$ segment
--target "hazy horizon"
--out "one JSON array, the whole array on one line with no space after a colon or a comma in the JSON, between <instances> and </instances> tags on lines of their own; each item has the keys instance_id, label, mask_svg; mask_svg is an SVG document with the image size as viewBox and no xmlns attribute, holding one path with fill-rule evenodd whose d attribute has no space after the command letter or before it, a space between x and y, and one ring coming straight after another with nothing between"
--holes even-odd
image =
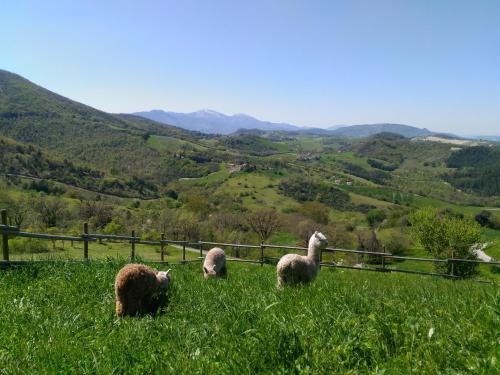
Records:
<instances>
[{"instance_id":1,"label":"hazy horizon","mask_svg":"<svg viewBox=\"0 0 500 375\"><path fill-rule=\"evenodd\" d=\"M500 135L500 48L500 3L493 1L446 1L435 3L388 1L373 2L365 1L258 1L254 2L214 1L199 2L149 1L139 5L128 1L89 2L17 1L2 5L0 68L19 74L39 85L72 99L111 113L128 113L158 109L177 112L193 112L206 108L227 114L243 113L262 120L325 128L340 125L396 123L463 135Z\"/></svg>"}]
</instances>

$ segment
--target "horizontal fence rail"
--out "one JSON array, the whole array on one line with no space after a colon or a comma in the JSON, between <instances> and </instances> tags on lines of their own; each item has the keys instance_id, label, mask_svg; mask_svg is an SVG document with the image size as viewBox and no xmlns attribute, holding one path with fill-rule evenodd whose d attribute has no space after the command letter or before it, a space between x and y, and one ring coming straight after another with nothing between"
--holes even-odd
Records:
<instances>
[{"instance_id":1,"label":"horizontal fence rail","mask_svg":"<svg viewBox=\"0 0 500 375\"><path fill-rule=\"evenodd\" d=\"M258 264L263 265L272 261L278 261L280 257L266 256L265 249L295 250L307 253L307 248L300 246L267 244L263 243L259 245L206 241L194 241L165 239L164 233L158 241L143 240L132 231L132 236L108 234L89 233L87 222L83 227L83 233L79 236L37 233L22 231L17 227L7 224L6 210L0 210L1 216L0 232L2 239L3 264L19 264L26 263L26 261L9 261L9 237L21 237L42 239L56 241L75 241L84 243L83 260L86 261L90 258L88 244L98 240L125 241L131 244L131 259L135 260L135 244L160 246L160 262L164 262L164 245L170 245L182 246L182 258L178 263L183 264L202 260L208 246L214 246L251 249L252 250L260 250L260 257L256 259L244 259L232 257L227 257L228 261L233 261ZM328 247L321 251L320 260L320 267L331 267L363 271L384 272L392 272L436 276L454 279L461 278L453 273L453 265L461 263L480 264L499 266L500 261L492 261L488 262L477 259L467 259L453 258L441 259L400 256L385 252L376 252ZM394 268L386 265L386 259L451 264L452 274ZM379 266L367 266L363 265L357 266L345 265L339 262L325 262L321 261L323 253L338 253L355 254L374 257L380 260ZM199 257L193 260L186 260L187 247L190 247L190 251L199 251ZM479 282L496 283L483 280L474 280Z\"/></svg>"}]
</instances>

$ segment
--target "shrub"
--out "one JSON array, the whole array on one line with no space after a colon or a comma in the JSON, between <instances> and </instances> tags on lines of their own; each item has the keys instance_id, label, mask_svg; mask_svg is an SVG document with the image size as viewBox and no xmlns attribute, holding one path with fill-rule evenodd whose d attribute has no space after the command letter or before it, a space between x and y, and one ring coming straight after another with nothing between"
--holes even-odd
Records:
<instances>
[{"instance_id":1,"label":"shrub","mask_svg":"<svg viewBox=\"0 0 500 375\"><path fill-rule=\"evenodd\" d=\"M474 218L476 222L478 222L482 227L486 227L494 229L500 229L500 224L490 211L484 210L483 210L474 216Z\"/></svg>"},{"instance_id":2,"label":"shrub","mask_svg":"<svg viewBox=\"0 0 500 375\"><path fill-rule=\"evenodd\" d=\"M321 224L328 224L329 218L329 208L325 205L321 203L317 202L305 202L299 210L301 214Z\"/></svg>"},{"instance_id":3,"label":"shrub","mask_svg":"<svg viewBox=\"0 0 500 375\"><path fill-rule=\"evenodd\" d=\"M406 236L401 232L393 232L385 242L385 247L386 251L394 255L400 256L404 256L408 255L408 251L410 246L410 242L407 236Z\"/></svg>"}]
</instances>

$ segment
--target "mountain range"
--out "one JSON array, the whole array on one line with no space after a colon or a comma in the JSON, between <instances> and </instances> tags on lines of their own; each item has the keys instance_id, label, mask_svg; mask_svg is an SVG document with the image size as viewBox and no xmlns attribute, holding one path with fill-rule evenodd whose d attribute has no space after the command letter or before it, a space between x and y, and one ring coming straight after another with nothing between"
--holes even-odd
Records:
<instances>
[{"instance_id":1,"label":"mountain range","mask_svg":"<svg viewBox=\"0 0 500 375\"><path fill-rule=\"evenodd\" d=\"M242 114L228 115L212 110L202 110L190 113L169 112L161 110L151 110L153 111L137 112L132 114L147 118L158 122L183 128L188 130L197 131L209 134L230 134L235 132L240 129L257 129L269 131L297 131L301 129L300 127L285 123L275 123L267 121L262 121L248 115Z\"/></svg>"},{"instance_id":2,"label":"mountain range","mask_svg":"<svg viewBox=\"0 0 500 375\"><path fill-rule=\"evenodd\" d=\"M152 110L133 113L133 115L140 116L157 122L182 128L193 131L197 131L208 134L221 134L225 135L229 134L238 133L243 129L248 129L268 132L281 131L303 134L329 135L333 136L354 138L365 137L381 133L388 132L396 133L408 138L421 137L439 134L426 129L402 124L382 123L376 124L350 125L338 125L327 128L307 127L284 123L277 123L260 120L248 115L244 114L227 115L213 110L204 110L188 113L171 112L160 110Z\"/></svg>"}]
</instances>

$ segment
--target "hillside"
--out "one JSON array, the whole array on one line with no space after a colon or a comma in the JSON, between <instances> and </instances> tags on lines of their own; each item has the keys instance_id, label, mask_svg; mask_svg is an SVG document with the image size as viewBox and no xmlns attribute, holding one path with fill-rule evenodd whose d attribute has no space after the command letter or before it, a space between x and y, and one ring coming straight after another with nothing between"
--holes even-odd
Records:
<instances>
[{"instance_id":1,"label":"hillside","mask_svg":"<svg viewBox=\"0 0 500 375\"><path fill-rule=\"evenodd\" d=\"M238 207L245 208L262 206L286 209L283 205L294 207L319 198L311 195L306 200L294 198L291 192L278 188L307 175L316 185L321 180L321 188L313 187L324 195L333 188L350 193L329 207L343 211L363 211L401 201L387 196L405 196L406 201L418 202L410 196L418 195L458 204L495 204L496 190L488 190L488 195L476 189L462 189L456 184L447 184L455 169L445 163L457 147L445 143L411 140L400 134L384 132L362 138L348 138L329 135L347 128L316 132L314 128L307 131L243 130L225 136L209 135L163 124L140 116L125 114L109 114L70 100L40 87L17 75L0 71L0 132L25 150L34 144L47 160L41 164L25 152L23 164L18 162L14 151L6 152L4 170L49 179L92 190L142 198L160 197L172 191L187 195L195 189L204 189L203 194L225 195ZM385 130L390 129L410 136L428 130L394 124L382 124L375 126L361 126L362 131ZM229 117L224 115L206 111L198 117ZM210 196L207 204L217 206L218 201ZM243 186L263 186L251 191ZM83 173L78 168L93 172ZM241 185L230 183L237 180ZM387 190L395 193L381 193Z\"/></svg>"},{"instance_id":2,"label":"hillside","mask_svg":"<svg viewBox=\"0 0 500 375\"><path fill-rule=\"evenodd\" d=\"M115 116L73 101L42 88L19 76L5 71L0 71L0 132L15 140L39 146L62 158L67 158L73 162L100 169L108 175L115 177L138 177L154 183L164 183L175 177L185 177L200 176L212 169L188 159L176 164L171 154L159 151L148 144L148 140L152 135L176 137L193 140L199 139L200 135L176 128L165 126L133 116L125 115Z\"/></svg>"},{"instance_id":3,"label":"hillside","mask_svg":"<svg viewBox=\"0 0 500 375\"><path fill-rule=\"evenodd\" d=\"M398 134L408 138L430 135L434 133L424 128L422 129L412 126L400 124L383 123L381 124L355 125L337 128L332 130L331 134L335 136L356 138L367 137L380 133L387 132Z\"/></svg>"},{"instance_id":4,"label":"hillside","mask_svg":"<svg viewBox=\"0 0 500 375\"><path fill-rule=\"evenodd\" d=\"M125 197L148 198L157 196L158 190L156 186L136 178L123 179L117 178L110 178L102 171L76 164L66 159L61 160L53 155L35 146L21 143L0 135L0 175L7 177L12 180L24 180L28 189L45 192L51 194L61 194L65 191L64 187L52 184L55 182L93 192L120 196Z\"/></svg>"},{"instance_id":5,"label":"hillside","mask_svg":"<svg viewBox=\"0 0 500 375\"><path fill-rule=\"evenodd\" d=\"M447 161L447 166L454 169L454 170L445 176L446 180L452 184L457 188L473 193L477 193L488 196L495 195L500 195L500 147L496 147L476 146L460 150L452 155Z\"/></svg>"}]
</instances>

